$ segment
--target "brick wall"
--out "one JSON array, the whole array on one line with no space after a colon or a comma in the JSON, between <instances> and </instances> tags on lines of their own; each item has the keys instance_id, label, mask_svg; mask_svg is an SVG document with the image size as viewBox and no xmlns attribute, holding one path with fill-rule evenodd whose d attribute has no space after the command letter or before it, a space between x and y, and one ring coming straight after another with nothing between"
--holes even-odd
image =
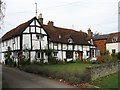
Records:
<instances>
[{"instance_id":1,"label":"brick wall","mask_svg":"<svg viewBox=\"0 0 120 90\"><path fill-rule=\"evenodd\" d=\"M107 40L98 40L93 42L95 43L95 44L98 49L100 49L100 51L106 51L106 44Z\"/></svg>"}]
</instances>

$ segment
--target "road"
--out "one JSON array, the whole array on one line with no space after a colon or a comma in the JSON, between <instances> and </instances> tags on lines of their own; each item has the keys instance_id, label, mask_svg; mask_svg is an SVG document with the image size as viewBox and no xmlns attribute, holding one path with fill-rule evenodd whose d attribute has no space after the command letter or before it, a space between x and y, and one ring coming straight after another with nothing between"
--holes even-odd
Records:
<instances>
[{"instance_id":1,"label":"road","mask_svg":"<svg viewBox=\"0 0 120 90\"><path fill-rule=\"evenodd\" d=\"M22 71L19 70L15 68L12 68L6 67L4 65L3 70L3 75L5 79L8 84L9 88L75 88L75 87L68 85L67 85L63 83L61 83L57 81L53 80L43 77L33 74Z\"/></svg>"}]
</instances>

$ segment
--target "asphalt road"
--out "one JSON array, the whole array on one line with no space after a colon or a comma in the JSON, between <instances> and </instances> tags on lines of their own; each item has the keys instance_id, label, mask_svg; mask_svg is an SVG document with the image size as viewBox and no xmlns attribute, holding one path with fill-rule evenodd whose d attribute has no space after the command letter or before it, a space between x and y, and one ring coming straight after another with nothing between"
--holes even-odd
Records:
<instances>
[{"instance_id":1,"label":"asphalt road","mask_svg":"<svg viewBox=\"0 0 120 90\"><path fill-rule=\"evenodd\" d=\"M46 78L33 74L22 71L19 70L15 68L13 68L5 67L4 65L3 70L3 75L5 79L8 84L9 88L75 88L75 87L68 85L67 85L63 83L61 83L57 81Z\"/></svg>"}]
</instances>

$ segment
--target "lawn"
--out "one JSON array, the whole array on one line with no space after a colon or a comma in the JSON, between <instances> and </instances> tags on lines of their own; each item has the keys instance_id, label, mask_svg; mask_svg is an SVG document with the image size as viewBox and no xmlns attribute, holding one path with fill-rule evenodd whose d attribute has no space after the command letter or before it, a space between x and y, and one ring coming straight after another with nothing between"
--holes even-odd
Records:
<instances>
[{"instance_id":1,"label":"lawn","mask_svg":"<svg viewBox=\"0 0 120 90\"><path fill-rule=\"evenodd\" d=\"M80 83L84 81L86 82L90 80L90 77L88 77L89 74L84 72L86 68L86 67L93 66L96 64L81 63L68 63L66 64L52 64L54 65L48 64L39 65L33 64L29 65L24 67L24 70L28 72L33 73L44 76L51 77L57 79L62 79L66 81L68 81L75 84Z\"/></svg>"},{"instance_id":2,"label":"lawn","mask_svg":"<svg viewBox=\"0 0 120 90\"><path fill-rule=\"evenodd\" d=\"M69 63L67 64L60 64L46 65L42 65L43 68L46 68L57 71L64 71L62 70L69 72L77 72L75 71L82 73L84 70L85 72L86 67L93 66L96 64L81 63Z\"/></svg>"},{"instance_id":3,"label":"lawn","mask_svg":"<svg viewBox=\"0 0 120 90\"><path fill-rule=\"evenodd\" d=\"M101 78L98 79L91 83L94 85L104 88L111 88L112 90L116 90L114 89L119 87L119 85L118 85L120 81L120 76L119 78L120 73L119 71L119 74L117 73L111 75Z\"/></svg>"}]
</instances>

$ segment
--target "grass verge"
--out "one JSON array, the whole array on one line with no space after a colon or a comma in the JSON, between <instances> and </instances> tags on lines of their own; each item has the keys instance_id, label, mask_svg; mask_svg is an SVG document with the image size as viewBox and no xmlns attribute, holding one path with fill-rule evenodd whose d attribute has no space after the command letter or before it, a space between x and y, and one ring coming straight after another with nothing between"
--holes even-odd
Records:
<instances>
[{"instance_id":1,"label":"grass verge","mask_svg":"<svg viewBox=\"0 0 120 90\"><path fill-rule=\"evenodd\" d=\"M119 84L120 82L120 71L119 73L115 73L108 76L103 77L96 80L90 83L97 86L98 86L102 88L110 88L112 90L120 90Z\"/></svg>"},{"instance_id":2,"label":"grass verge","mask_svg":"<svg viewBox=\"0 0 120 90\"><path fill-rule=\"evenodd\" d=\"M23 70L27 71L28 72L38 74L44 76L51 77L57 79L62 79L66 81L68 81L72 84L77 84L83 82L88 82L90 80L89 73L85 72L85 68L89 66L93 66L93 64L79 63L70 63L66 64L62 64L46 65L40 65L32 64L24 67Z\"/></svg>"}]
</instances>

